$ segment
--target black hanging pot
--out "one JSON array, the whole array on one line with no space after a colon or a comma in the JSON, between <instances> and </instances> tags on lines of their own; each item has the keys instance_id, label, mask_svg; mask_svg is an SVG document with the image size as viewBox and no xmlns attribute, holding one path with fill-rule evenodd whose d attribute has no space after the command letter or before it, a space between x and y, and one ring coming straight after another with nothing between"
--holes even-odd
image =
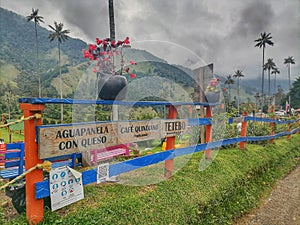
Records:
<instances>
[{"instance_id":1,"label":"black hanging pot","mask_svg":"<svg viewBox=\"0 0 300 225\"><path fill-rule=\"evenodd\" d=\"M104 100L122 100L126 97L127 91L127 81L126 77L119 75L106 74L102 73L97 73L98 79L97 78L98 92L98 97Z\"/></svg>"},{"instance_id":2,"label":"black hanging pot","mask_svg":"<svg viewBox=\"0 0 300 225\"><path fill-rule=\"evenodd\" d=\"M206 102L211 103L215 103L219 102L220 98L220 93L219 91L217 92L205 92L205 98Z\"/></svg>"}]
</instances>

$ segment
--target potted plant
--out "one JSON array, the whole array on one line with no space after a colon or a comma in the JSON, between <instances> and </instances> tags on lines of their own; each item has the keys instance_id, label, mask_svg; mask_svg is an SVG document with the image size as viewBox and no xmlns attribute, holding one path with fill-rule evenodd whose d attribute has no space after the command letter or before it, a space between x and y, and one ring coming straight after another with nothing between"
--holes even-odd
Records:
<instances>
[{"instance_id":1,"label":"potted plant","mask_svg":"<svg viewBox=\"0 0 300 225\"><path fill-rule=\"evenodd\" d=\"M93 70L93 72L97 74L97 79L98 95L100 99L107 100L121 100L125 98L127 93L127 80L125 76L122 76L124 72L128 74L130 78L134 78L137 76L131 72L129 75L130 68L125 66L124 56L123 52L123 48L130 48L130 42L128 37L121 41L114 41L109 38L103 39L96 38L96 44L89 44L88 50L83 49L84 58L88 58L92 61L96 61L96 64ZM116 71L115 69L118 58L120 61L120 70ZM129 61L129 65L136 65L137 63L133 61Z\"/></svg>"},{"instance_id":2,"label":"potted plant","mask_svg":"<svg viewBox=\"0 0 300 225\"><path fill-rule=\"evenodd\" d=\"M220 97L219 85L220 79L218 78L215 78L211 79L207 87L206 86L205 95L206 102L211 103L215 103L219 101Z\"/></svg>"}]
</instances>

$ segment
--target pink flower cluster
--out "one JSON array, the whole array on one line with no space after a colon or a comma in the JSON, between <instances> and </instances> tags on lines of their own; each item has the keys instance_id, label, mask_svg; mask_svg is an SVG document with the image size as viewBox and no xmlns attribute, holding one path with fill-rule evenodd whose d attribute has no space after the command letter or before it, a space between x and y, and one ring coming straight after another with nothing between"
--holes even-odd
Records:
<instances>
[{"instance_id":1,"label":"pink flower cluster","mask_svg":"<svg viewBox=\"0 0 300 225\"><path fill-rule=\"evenodd\" d=\"M130 42L129 37L127 37L122 41L117 41L110 40L110 38L103 39L96 38L96 44L89 44L89 46L88 50L84 49L83 50L82 49L84 58L88 58L92 61L93 60L97 60L97 62L96 66L93 70L93 72L98 73L96 72L103 71L104 73L108 73L117 74L115 70L114 60L115 56L116 55L121 57L121 69L119 73L121 76L123 72L123 70L127 73L129 73L130 68L128 67L124 68L124 62L123 58L122 49L124 47L129 48L130 46ZM131 73L129 74L130 78L136 78L136 74ZM137 63L131 60L129 63L131 65L137 65ZM122 50L118 51L119 47Z\"/></svg>"}]
</instances>

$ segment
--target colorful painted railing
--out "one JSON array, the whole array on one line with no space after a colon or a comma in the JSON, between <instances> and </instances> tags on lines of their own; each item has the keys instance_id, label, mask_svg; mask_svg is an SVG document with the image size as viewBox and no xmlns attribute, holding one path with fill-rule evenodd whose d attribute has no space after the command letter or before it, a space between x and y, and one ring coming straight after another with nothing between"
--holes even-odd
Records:
<instances>
[{"instance_id":1,"label":"colorful painted railing","mask_svg":"<svg viewBox=\"0 0 300 225\"><path fill-rule=\"evenodd\" d=\"M24 117L28 117L36 113L42 113L46 104L97 104L110 105L114 104L118 105L135 106L147 106L162 105L168 107L169 111L168 115L168 119L176 119L177 115L176 107L184 105L198 105L206 107L206 118L188 119L189 126L206 125L206 133L205 144L201 144L178 149L175 149L175 137L167 137L166 144L166 151L161 152L137 158L114 164L109 165L110 172L109 176L113 176L128 172L139 168L165 161L165 165L166 177L169 177L173 169L173 159L176 157L201 151L205 151L206 158L210 158L211 150L215 148L230 144L239 143L241 148L244 148L247 141L270 140L281 136L294 134L300 130L300 127L276 134L260 137L250 137L246 136L247 124L247 120L254 120L260 122L280 123L277 121L261 118L246 117L245 113L242 122L241 137L227 139L212 142L212 130L213 122L211 121L213 108L216 104L185 102L164 102L160 101L146 102L142 101L136 102L110 101L92 100L56 99L30 98L19 99L20 107L24 112ZM43 218L44 213L43 198L49 196L49 180L43 181L43 172L40 170L35 170L26 176L26 213L28 221L32 224L39 223ZM41 125L41 118L34 121L25 121L25 153L26 157L25 164L26 170L43 161L38 157L38 146L35 133L36 127ZM96 182L96 169L91 169L82 173L84 185L91 183ZM300 120L293 120L295 121L280 122L290 124Z\"/></svg>"}]
</instances>

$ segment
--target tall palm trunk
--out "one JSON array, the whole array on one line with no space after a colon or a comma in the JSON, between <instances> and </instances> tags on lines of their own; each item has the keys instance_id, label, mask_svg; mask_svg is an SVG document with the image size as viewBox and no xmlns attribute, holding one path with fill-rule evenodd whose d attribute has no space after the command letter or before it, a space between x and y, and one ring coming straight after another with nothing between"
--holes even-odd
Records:
<instances>
[{"instance_id":1,"label":"tall palm trunk","mask_svg":"<svg viewBox=\"0 0 300 225\"><path fill-rule=\"evenodd\" d=\"M239 78L238 76L237 84L238 88L237 86L237 97L238 95L237 99L238 111L238 116L240 112L240 91L239 82Z\"/></svg>"},{"instance_id":2,"label":"tall palm trunk","mask_svg":"<svg viewBox=\"0 0 300 225\"><path fill-rule=\"evenodd\" d=\"M270 69L268 69L268 102L270 106L271 104L271 93L270 92L271 88L270 85L271 87L270 82L271 82L270 79L271 79L270 76Z\"/></svg>"},{"instance_id":3,"label":"tall palm trunk","mask_svg":"<svg viewBox=\"0 0 300 225\"><path fill-rule=\"evenodd\" d=\"M274 74L274 96L276 93L276 74Z\"/></svg>"},{"instance_id":4,"label":"tall palm trunk","mask_svg":"<svg viewBox=\"0 0 300 225\"><path fill-rule=\"evenodd\" d=\"M228 100L230 104L231 94L230 85L228 85L228 98L230 100Z\"/></svg>"},{"instance_id":5,"label":"tall palm trunk","mask_svg":"<svg viewBox=\"0 0 300 225\"><path fill-rule=\"evenodd\" d=\"M108 0L109 8L109 17L110 33L110 38L111 40L115 40L115 30L114 15L114 11L113 0Z\"/></svg>"},{"instance_id":6,"label":"tall palm trunk","mask_svg":"<svg viewBox=\"0 0 300 225\"><path fill-rule=\"evenodd\" d=\"M291 112L291 92L290 94L291 88L290 73L290 62L288 65L288 72L289 86L289 112Z\"/></svg>"},{"instance_id":7,"label":"tall palm trunk","mask_svg":"<svg viewBox=\"0 0 300 225\"><path fill-rule=\"evenodd\" d=\"M38 85L38 96L40 99L41 95L41 85L40 70L39 54L38 41L37 26L36 22L35 25L35 34L36 48L37 64L37 69Z\"/></svg>"},{"instance_id":8,"label":"tall palm trunk","mask_svg":"<svg viewBox=\"0 0 300 225\"><path fill-rule=\"evenodd\" d=\"M115 40L116 37L115 32L114 14L114 7L113 0L108 0L109 12L109 22L110 34L110 38L111 40ZM113 104L112 107L112 120L118 120L118 105Z\"/></svg>"},{"instance_id":9,"label":"tall palm trunk","mask_svg":"<svg viewBox=\"0 0 300 225\"><path fill-rule=\"evenodd\" d=\"M60 83L60 97L62 100L63 96L62 87L63 85L62 84L61 69L61 54L60 47L60 43L58 40L58 44L59 58L59 67ZM63 123L64 111L63 113L64 107L62 103L61 106L61 123Z\"/></svg>"},{"instance_id":10,"label":"tall palm trunk","mask_svg":"<svg viewBox=\"0 0 300 225\"><path fill-rule=\"evenodd\" d=\"M264 58L265 52L265 48L263 45L263 50L262 65L262 84L261 97L264 98Z\"/></svg>"}]
</instances>

